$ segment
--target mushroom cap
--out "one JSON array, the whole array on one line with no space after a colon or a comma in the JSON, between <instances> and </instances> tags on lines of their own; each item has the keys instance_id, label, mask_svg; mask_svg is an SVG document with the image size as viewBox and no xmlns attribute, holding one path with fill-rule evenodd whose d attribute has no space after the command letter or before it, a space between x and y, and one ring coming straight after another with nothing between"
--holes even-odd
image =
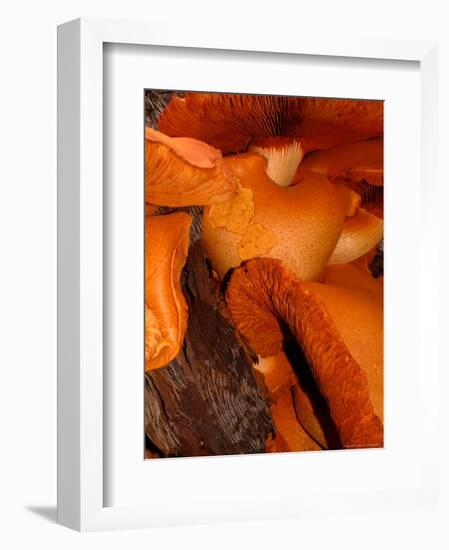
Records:
<instances>
[{"instance_id":1,"label":"mushroom cap","mask_svg":"<svg viewBox=\"0 0 449 550\"><path fill-rule=\"evenodd\" d=\"M158 124L161 131L172 136L187 136L202 140L221 150L224 154L244 151L255 138L274 136L289 136L299 139L305 152L377 136L383 134L383 101L362 100L251 95L191 92L182 97L174 96L159 117Z\"/></svg>"},{"instance_id":2,"label":"mushroom cap","mask_svg":"<svg viewBox=\"0 0 449 550\"><path fill-rule=\"evenodd\" d=\"M383 287L381 282L375 279L360 267L348 264L331 266L326 270L323 283L307 283L307 288L321 299L332 319L340 336L355 360L367 376L371 399L375 413L383 422Z\"/></svg>"},{"instance_id":3,"label":"mushroom cap","mask_svg":"<svg viewBox=\"0 0 449 550\"><path fill-rule=\"evenodd\" d=\"M226 158L226 163L239 179L242 186L237 197L228 202L205 208L202 225L202 238L213 267L222 278L229 269L240 265L242 261L257 256L281 259L286 267L305 280L317 279L321 275L339 239L346 216L353 213L359 200L356 194L344 186L331 184L325 176L313 173L296 185L284 188L274 184L265 172L265 158L253 153L247 153Z\"/></svg>"},{"instance_id":4,"label":"mushroom cap","mask_svg":"<svg viewBox=\"0 0 449 550\"><path fill-rule=\"evenodd\" d=\"M303 178L305 173L309 171L317 172L328 177L334 183L343 183L358 193L361 197L361 206L378 217L383 219L383 137L360 142L347 144L321 151L317 151L310 154L304 159L293 179L292 183Z\"/></svg>"},{"instance_id":5,"label":"mushroom cap","mask_svg":"<svg viewBox=\"0 0 449 550\"><path fill-rule=\"evenodd\" d=\"M352 355L366 375L372 404L376 414L383 423L383 306L382 282L373 278L361 266L348 265L328 266L322 284L310 282L306 285L325 305L343 341ZM300 383L293 388L295 409L299 419L306 430L322 446L326 447L327 441L325 428L329 425L326 416L318 417L310 397Z\"/></svg>"},{"instance_id":6,"label":"mushroom cap","mask_svg":"<svg viewBox=\"0 0 449 550\"><path fill-rule=\"evenodd\" d=\"M350 265L327 267L323 284L309 282L306 286L320 298L328 310L346 346L367 376L370 393L374 410L383 422L383 352L382 303L382 286L379 281L371 277L362 268ZM315 387L304 370L304 365L296 364L294 370L285 353L281 351L276 356L260 357L254 368L263 375L265 384L269 391L271 400L275 400L279 393L290 392L297 418L304 430L323 448L338 448L339 444L329 412L322 402L322 397L316 394Z\"/></svg>"},{"instance_id":7,"label":"mushroom cap","mask_svg":"<svg viewBox=\"0 0 449 550\"><path fill-rule=\"evenodd\" d=\"M145 203L145 216L151 216L156 214L159 208L157 205L153 205L149 203Z\"/></svg>"},{"instance_id":8,"label":"mushroom cap","mask_svg":"<svg viewBox=\"0 0 449 550\"><path fill-rule=\"evenodd\" d=\"M174 96L159 117L158 124L161 131L172 136L187 136L202 140L221 150L224 154L243 151L254 137L282 135L282 131L290 116L295 116L298 106L295 98L280 96L210 93L187 92L184 97Z\"/></svg>"},{"instance_id":9,"label":"mushroom cap","mask_svg":"<svg viewBox=\"0 0 449 550\"><path fill-rule=\"evenodd\" d=\"M342 144L355 142L383 135L383 101L373 100L347 99L317 98L302 98L301 109L301 116L299 121L293 120L286 134L299 137L305 152L331 148Z\"/></svg>"},{"instance_id":10,"label":"mushroom cap","mask_svg":"<svg viewBox=\"0 0 449 550\"><path fill-rule=\"evenodd\" d=\"M228 199L235 193L237 182L235 178L223 162L221 152L207 144L191 138L172 138L150 128L146 128L145 173L145 196L146 202L160 206L185 206L214 204Z\"/></svg>"},{"instance_id":11,"label":"mushroom cap","mask_svg":"<svg viewBox=\"0 0 449 550\"><path fill-rule=\"evenodd\" d=\"M377 138L359 142L346 144L328 149L314 152L309 154L303 161L299 168L298 178L303 171L311 171L320 173L327 176L332 181L338 181L342 183L357 182L363 182L378 187L383 185L383 169L384 161L383 138Z\"/></svg>"},{"instance_id":12,"label":"mushroom cap","mask_svg":"<svg viewBox=\"0 0 449 550\"><path fill-rule=\"evenodd\" d=\"M330 260L330 264L343 263L349 263L370 251L379 241L383 235L383 138L378 138L361 142L348 144L322 151L313 152L305 158L298 170L292 182L299 181L311 172L318 173L329 178L333 183L343 183L360 195L362 208L352 217L346 220L339 240Z\"/></svg>"},{"instance_id":13,"label":"mushroom cap","mask_svg":"<svg viewBox=\"0 0 449 550\"><path fill-rule=\"evenodd\" d=\"M336 246L329 260L329 264L344 264L349 263L363 256L372 250L383 237L383 220L377 216L360 207L355 214L345 220L342 231Z\"/></svg>"},{"instance_id":14,"label":"mushroom cap","mask_svg":"<svg viewBox=\"0 0 449 550\"><path fill-rule=\"evenodd\" d=\"M182 292L180 281L181 273L186 260L189 243L189 231L192 220L191 216L182 212L178 212L160 216L147 216L145 223L145 342L145 370L150 370L162 367L176 357L182 344L187 326L187 305Z\"/></svg>"},{"instance_id":15,"label":"mushroom cap","mask_svg":"<svg viewBox=\"0 0 449 550\"><path fill-rule=\"evenodd\" d=\"M361 292L353 299L348 297L347 289L338 290L314 283L305 283L290 272L276 259L255 259L247 262L232 273L226 294L227 303L236 326L255 353L265 356L278 354L283 346L285 328L289 330L301 348L321 393L328 405L330 413L344 447L378 447L383 445L383 425L379 416L382 408L380 398L382 392L380 378L381 368L372 357L367 359L369 366L358 362L350 351L333 319L332 314L343 324L359 323L367 338L382 327L379 303L370 295ZM351 311L355 306L363 310L359 315ZM373 370L371 380L364 368ZM361 361L363 351L360 345L359 356ZM355 344L351 341L350 345L355 349ZM363 307L359 302L364 299Z\"/></svg>"}]
</instances>

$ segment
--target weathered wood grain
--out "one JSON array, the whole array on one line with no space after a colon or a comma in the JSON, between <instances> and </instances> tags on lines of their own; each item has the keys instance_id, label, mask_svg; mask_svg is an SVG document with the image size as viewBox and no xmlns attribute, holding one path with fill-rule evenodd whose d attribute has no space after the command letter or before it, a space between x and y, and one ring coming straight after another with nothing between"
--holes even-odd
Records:
<instances>
[{"instance_id":1,"label":"weathered wood grain","mask_svg":"<svg viewBox=\"0 0 449 550\"><path fill-rule=\"evenodd\" d=\"M183 274L183 288L189 309L189 321L183 347L177 358L165 367L145 373L145 427L147 437L162 456L184 456L217 455L264 452L266 439L273 429L268 403L261 394L254 377L253 358L249 351L237 337L220 294L217 280L213 277L200 241L190 247L188 259Z\"/></svg>"}]
</instances>

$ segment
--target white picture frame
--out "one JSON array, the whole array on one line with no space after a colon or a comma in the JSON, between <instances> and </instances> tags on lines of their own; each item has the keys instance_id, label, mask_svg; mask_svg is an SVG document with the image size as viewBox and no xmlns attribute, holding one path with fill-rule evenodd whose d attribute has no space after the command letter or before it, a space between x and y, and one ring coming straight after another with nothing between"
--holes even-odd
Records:
<instances>
[{"instance_id":1,"label":"white picture frame","mask_svg":"<svg viewBox=\"0 0 449 550\"><path fill-rule=\"evenodd\" d=\"M436 433L437 410L433 398L437 395L438 373L438 333L426 326L426 320L438 315L438 293L434 277L438 270L438 248L436 209L437 177L436 173L437 129L436 82L438 71L437 44L431 41L413 40L364 40L357 37L350 40L318 39L252 33L236 28L231 37L224 29L210 27L200 36L191 37L188 28L174 25L171 29L158 28L146 23L83 19L61 25L58 30L58 523L80 530L148 527L162 525L256 519L327 513L333 509L340 513L361 506L374 512L388 502L390 506L426 507L435 505L438 489L438 479L434 467L438 462L436 449L432 446L412 464L415 469L401 487L383 487L377 491L366 490L362 496L337 487L326 498L326 505L319 490L303 493L296 486L277 500L269 491L266 500L255 495L254 499L216 493L212 487L196 500L190 493L179 495L179 502L163 502L158 508L141 502L131 503L132 494L127 496L125 505L105 505L108 495L105 453L105 416L110 410L105 402L104 357L105 336L104 331L104 198L103 175L104 147L104 57L106 43L164 47L165 55L177 57L176 48L219 50L231 61L242 52L256 52L276 63L277 56L326 56L331 65L334 58L369 60L385 60L415 62L419 73L420 101L419 125L409 131L419 132L420 184L425 191L414 206L419 209L422 239L426 241L425 264L420 266L420 275L425 283L431 282L433 290L420 298L422 319L416 336L433 352L426 359L425 395L424 400L427 429ZM167 475L168 469L180 476L189 469L189 476L208 470L213 477L219 468L236 469L236 462L231 456L212 459L184 459L176 461L162 461L157 476ZM247 474L261 468L260 457L243 457ZM297 454L272 456L287 470L293 467ZM422 377L422 359L417 374ZM367 453L359 461L371 460ZM422 475L414 477L419 468Z\"/></svg>"}]
</instances>

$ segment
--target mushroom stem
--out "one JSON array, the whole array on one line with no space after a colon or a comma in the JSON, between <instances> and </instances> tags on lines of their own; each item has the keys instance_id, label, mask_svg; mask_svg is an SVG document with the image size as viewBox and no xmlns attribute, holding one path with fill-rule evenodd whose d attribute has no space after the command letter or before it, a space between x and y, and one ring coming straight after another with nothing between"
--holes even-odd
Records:
<instances>
[{"instance_id":1,"label":"mushroom stem","mask_svg":"<svg viewBox=\"0 0 449 550\"><path fill-rule=\"evenodd\" d=\"M274 137L272 138L258 139L252 142L248 149L249 151L257 153L267 159L266 173L275 183L283 187L290 186L300 163L303 157L304 152L299 141L292 138Z\"/></svg>"},{"instance_id":2,"label":"mushroom stem","mask_svg":"<svg viewBox=\"0 0 449 550\"><path fill-rule=\"evenodd\" d=\"M383 425L372 405L367 376L345 345L323 302L300 280L282 266L281 262L270 259L256 259L248 262L233 272L226 294L228 305L237 328L246 339L254 352L264 356L275 355L281 350L283 339L283 326L289 330L301 347L322 395L327 403L342 444L345 448L368 447L379 447L383 445Z\"/></svg>"}]
</instances>

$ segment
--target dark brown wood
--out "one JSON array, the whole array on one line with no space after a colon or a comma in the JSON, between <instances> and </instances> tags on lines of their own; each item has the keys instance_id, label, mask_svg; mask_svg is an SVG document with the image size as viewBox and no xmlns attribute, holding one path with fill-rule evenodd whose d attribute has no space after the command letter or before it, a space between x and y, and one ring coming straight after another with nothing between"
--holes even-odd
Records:
<instances>
[{"instance_id":1,"label":"dark brown wood","mask_svg":"<svg viewBox=\"0 0 449 550\"><path fill-rule=\"evenodd\" d=\"M184 292L189 308L189 320L183 347L177 358L165 367L145 373L145 425L147 438L161 456L184 456L217 455L264 452L266 439L273 429L269 406L256 382L252 365L254 358L237 336L219 290L219 282L213 276L200 240L191 246L182 279Z\"/></svg>"},{"instance_id":2,"label":"dark brown wood","mask_svg":"<svg viewBox=\"0 0 449 550\"><path fill-rule=\"evenodd\" d=\"M377 278L384 275L384 260L383 256L384 246L384 240L382 239L378 244L376 248L376 253L374 257L369 266L372 274L375 278Z\"/></svg>"},{"instance_id":3,"label":"dark brown wood","mask_svg":"<svg viewBox=\"0 0 449 550\"><path fill-rule=\"evenodd\" d=\"M166 106L174 93L170 91L146 90L144 103L145 109L145 121L146 125L157 129L157 121L160 114Z\"/></svg>"}]
</instances>

